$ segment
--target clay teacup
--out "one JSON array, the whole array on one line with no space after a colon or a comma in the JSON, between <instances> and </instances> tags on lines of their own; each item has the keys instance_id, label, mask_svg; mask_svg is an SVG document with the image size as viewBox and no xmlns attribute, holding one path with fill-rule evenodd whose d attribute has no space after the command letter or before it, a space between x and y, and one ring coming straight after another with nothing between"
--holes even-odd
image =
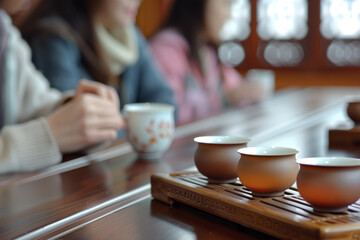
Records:
<instances>
[{"instance_id":1,"label":"clay teacup","mask_svg":"<svg viewBox=\"0 0 360 240\"><path fill-rule=\"evenodd\" d=\"M197 168L200 173L207 177L209 182L214 183L226 183L235 182L237 179L237 172L236 170L239 158L236 151L241 148L246 147L250 139L248 138L236 136L200 136L202 137L197 137L193 140L199 144L195 153L194 161Z\"/></svg>"},{"instance_id":2,"label":"clay teacup","mask_svg":"<svg viewBox=\"0 0 360 240\"><path fill-rule=\"evenodd\" d=\"M354 125L359 125L360 123L360 100L352 100L347 103L347 107L346 109L348 117L356 124Z\"/></svg>"},{"instance_id":3,"label":"clay teacup","mask_svg":"<svg viewBox=\"0 0 360 240\"><path fill-rule=\"evenodd\" d=\"M296 160L300 165L300 170L297 179L297 185L300 195L308 202L312 205L315 211L324 212L346 212L348 205L356 202L360 197L360 159L340 157L335 158L325 157L317 158L307 158Z\"/></svg>"},{"instance_id":4,"label":"clay teacup","mask_svg":"<svg viewBox=\"0 0 360 240\"><path fill-rule=\"evenodd\" d=\"M283 195L285 190L292 186L296 180L299 169L295 156L299 152L295 149L282 147L254 147L250 148L239 149L237 152L241 154L237 169L239 179L244 186L251 190L253 196L262 197L266 197L279 196Z\"/></svg>"}]
</instances>

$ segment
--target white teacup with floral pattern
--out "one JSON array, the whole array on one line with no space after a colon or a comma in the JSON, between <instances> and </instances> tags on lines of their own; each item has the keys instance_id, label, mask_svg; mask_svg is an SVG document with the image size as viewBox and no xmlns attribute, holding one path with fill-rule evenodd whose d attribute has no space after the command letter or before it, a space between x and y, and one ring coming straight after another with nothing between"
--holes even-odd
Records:
<instances>
[{"instance_id":1,"label":"white teacup with floral pattern","mask_svg":"<svg viewBox=\"0 0 360 240\"><path fill-rule=\"evenodd\" d=\"M127 135L128 139L140 158L142 159L153 160L161 158L164 153L168 150L172 142L175 128L174 124L174 106L169 104L153 103L133 103L124 105L124 114L127 125Z\"/></svg>"}]
</instances>

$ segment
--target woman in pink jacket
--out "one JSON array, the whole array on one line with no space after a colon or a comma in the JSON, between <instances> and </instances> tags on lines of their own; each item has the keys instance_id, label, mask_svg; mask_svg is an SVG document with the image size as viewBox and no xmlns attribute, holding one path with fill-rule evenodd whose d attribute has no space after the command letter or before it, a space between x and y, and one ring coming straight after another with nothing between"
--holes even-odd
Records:
<instances>
[{"instance_id":1,"label":"woman in pink jacket","mask_svg":"<svg viewBox=\"0 0 360 240\"><path fill-rule=\"evenodd\" d=\"M236 106L243 105L250 102L256 102L263 98L265 93L263 87L257 83L248 81L242 78L240 74L233 68L223 65L219 60L217 54L217 46L221 44L220 31L225 21L230 17L231 0L175 0L174 4L167 23L162 30L152 37L150 41L151 47L156 61L163 74L175 93L175 98L178 108L178 123L182 124L188 122L213 114L220 111L227 106Z\"/></svg>"}]
</instances>

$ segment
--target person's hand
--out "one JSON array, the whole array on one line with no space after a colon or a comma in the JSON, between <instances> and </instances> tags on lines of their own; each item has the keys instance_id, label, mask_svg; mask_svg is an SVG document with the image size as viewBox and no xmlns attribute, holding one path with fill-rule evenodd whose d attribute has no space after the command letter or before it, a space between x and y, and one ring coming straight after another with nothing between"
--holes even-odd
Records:
<instances>
[{"instance_id":1,"label":"person's hand","mask_svg":"<svg viewBox=\"0 0 360 240\"><path fill-rule=\"evenodd\" d=\"M62 153L70 153L101 142L115 139L117 135L117 130L125 126L124 121L119 111L119 101L116 92L111 88L98 83L87 81L82 81L77 88L76 93L73 99L46 118L51 131Z\"/></svg>"},{"instance_id":2,"label":"person's hand","mask_svg":"<svg viewBox=\"0 0 360 240\"><path fill-rule=\"evenodd\" d=\"M81 80L76 90L75 97L78 96L82 95L84 93L92 93L104 99L106 99L113 102L113 103L117 105L117 106L119 110L119 99L117 94L114 88L106 86L106 85L93 81L85 80Z\"/></svg>"}]
</instances>

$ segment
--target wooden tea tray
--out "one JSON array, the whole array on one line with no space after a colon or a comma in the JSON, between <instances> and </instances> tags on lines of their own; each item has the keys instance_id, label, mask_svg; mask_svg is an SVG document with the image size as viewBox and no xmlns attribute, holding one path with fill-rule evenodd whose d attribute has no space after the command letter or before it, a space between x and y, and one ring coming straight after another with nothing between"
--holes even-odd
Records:
<instances>
[{"instance_id":1,"label":"wooden tea tray","mask_svg":"<svg viewBox=\"0 0 360 240\"><path fill-rule=\"evenodd\" d=\"M252 197L250 190L246 188L238 181L232 184L208 184L207 178L197 172L183 172L185 173L163 174L155 174L151 176L151 193L154 198L169 204L179 202L218 216L228 220L273 236L282 239L302 239L306 240L315 239L360 239L360 201L350 206L347 213L340 214L320 213L314 212L312 208L308 203L304 201L295 188L291 188L285 191L285 195L281 197L276 197L262 198Z\"/></svg>"}]
</instances>

